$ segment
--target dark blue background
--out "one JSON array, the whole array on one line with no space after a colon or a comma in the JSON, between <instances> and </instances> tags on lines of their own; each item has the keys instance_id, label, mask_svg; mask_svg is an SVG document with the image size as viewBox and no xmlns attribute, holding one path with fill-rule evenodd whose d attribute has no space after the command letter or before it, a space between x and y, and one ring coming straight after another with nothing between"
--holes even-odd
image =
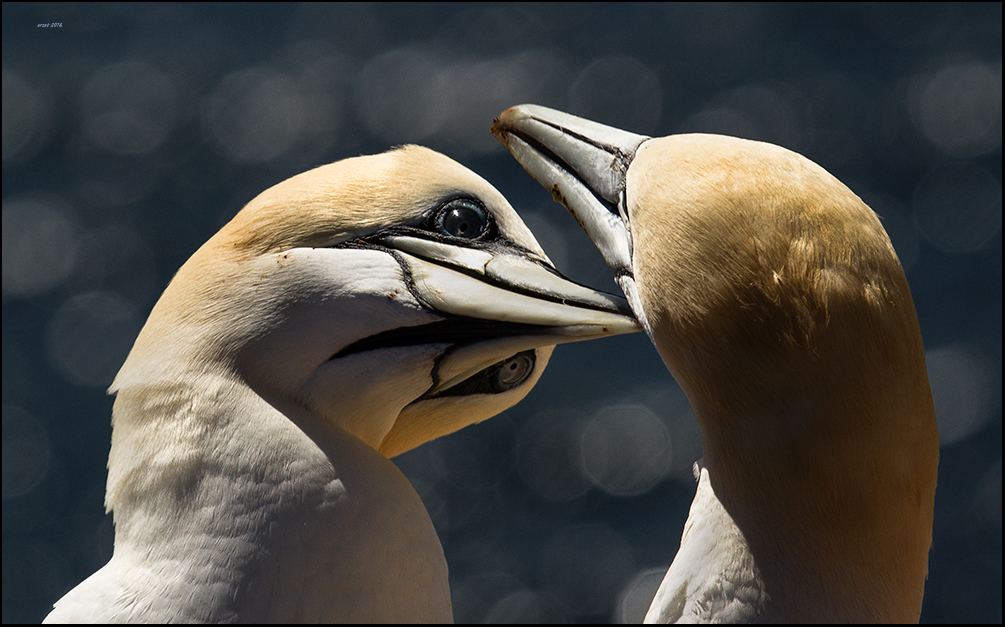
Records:
<instances>
[{"instance_id":1,"label":"dark blue background","mask_svg":"<svg viewBox=\"0 0 1005 627\"><path fill-rule=\"evenodd\" d=\"M57 598L109 559L113 532L102 506L112 398L104 393L159 293L188 256L257 193L299 171L349 156L377 153L402 143L420 143L444 152L480 173L507 195L562 271L582 282L615 291L608 270L578 227L487 133L491 120L507 106L532 101L654 136L687 131L718 132L774 142L807 155L843 180L881 215L907 270L924 336L942 444L930 573L922 619L929 622L1002 621L1001 608L1001 251L1001 4L553 5L34 5L3 3L3 622L39 621ZM397 458L428 506L447 552L457 621L636 621L675 552L694 488L689 466L700 454L694 418L645 337L638 335L557 348L547 373L522 404L486 422Z\"/></svg>"}]
</instances>

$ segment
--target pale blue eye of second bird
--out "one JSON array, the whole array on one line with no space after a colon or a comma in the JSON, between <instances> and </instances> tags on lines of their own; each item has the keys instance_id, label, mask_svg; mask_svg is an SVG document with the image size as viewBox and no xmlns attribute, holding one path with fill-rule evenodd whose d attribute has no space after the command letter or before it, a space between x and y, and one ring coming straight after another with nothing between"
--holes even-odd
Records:
<instances>
[{"instance_id":1,"label":"pale blue eye of second bird","mask_svg":"<svg viewBox=\"0 0 1005 627\"><path fill-rule=\"evenodd\" d=\"M441 232L447 235L468 239L473 239L478 237L486 231L488 224L488 219L484 210L474 202L464 199L458 199L450 202L440 209L436 222L437 226Z\"/></svg>"},{"instance_id":2,"label":"pale blue eye of second bird","mask_svg":"<svg viewBox=\"0 0 1005 627\"><path fill-rule=\"evenodd\" d=\"M503 390L512 389L524 381L529 375L533 369L535 362L533 352L525 352L514 356L502 364L502 366L496 375L496 380L499 387Z\"/></svg>"}]
</instances>

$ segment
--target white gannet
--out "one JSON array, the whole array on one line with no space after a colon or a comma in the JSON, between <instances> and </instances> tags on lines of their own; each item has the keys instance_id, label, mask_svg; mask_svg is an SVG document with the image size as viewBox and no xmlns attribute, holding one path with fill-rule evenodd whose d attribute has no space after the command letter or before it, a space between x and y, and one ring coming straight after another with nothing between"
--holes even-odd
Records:
<instances>
[{"instance_id":1,"label":"white gannet","mask_svg":"<svg viewBox=\"0 0 1005 627\"><path fill-rule=\"evenodd\" d=\"M703 457L696 469L698 487L677 553L646 616L647 622L736 621L918 621L931 542L938 448L935 418L918 322L905 275L878 217L850 190L818 165L791 151L770 144L714 135L690 134L651 139L531 104L508 109L496 121L492 130L523 166L572 212L602 252L652 341L688 398L701 426Z\"/></svg>"},{"instance_id":2,"label":"white gannet","mask_svg":"<svg viewBox=\"0 0 1005 627\"><path fill-rule=\"evenodd\" d=\"M158 301L110 389L116 394L106 496L115 524L114 554L107 564L57 602L47 621L356 622L447 621L452 618L445 559L430 519L415 491L388 457L492 416L519 401L538 380L554 344L638 330L625 302L561 278L509 203L483 179L443 155L412 145L375 156L347 159L292 177L257 196L183 265Z\"/></svg>"}]
</instances>

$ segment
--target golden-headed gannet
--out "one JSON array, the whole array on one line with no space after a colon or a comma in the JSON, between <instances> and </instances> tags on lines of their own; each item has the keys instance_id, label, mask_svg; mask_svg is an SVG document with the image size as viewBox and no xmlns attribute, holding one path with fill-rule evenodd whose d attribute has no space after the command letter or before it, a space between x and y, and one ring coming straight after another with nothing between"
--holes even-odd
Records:
<instances>
[{"instance_id":1,"label":"golden-headed gannet","mask_svg":"<svg viewBox=\"0 0 1005 627\"><path fill-rule=\"evenodd\" d=\"M388 457L487 418L518 402L538 380L554 344L637 330L625 302L561 278L509 203L483 179L443 155L412 145L380 155L348 159L295 176L261 193L184 264L158 301L111 388L116 394L105 506L114 514L115 542L112 560L56 603L48 621L270 621L352 622L449 621L451 610L445 559L430 519L414 490Z\"/></svg>"},{"instance_id":2,"label":"golden-headed gannet","mask_svg":"<svg viewBox=\"0 0 1005 627\"><path fill-rule=\"evenodd\" d=\"M736 621L918 621L931 542L938 449L936 425L918 322L904 273L878 217L844 185L809 159L775 145L722 136L694 134L651 139L535 105L507 109L496 121L492 131L530 173L573 213L600 249L667 366L684 390L699 420L703 446L697 490L677 553L649 611L646 622Z\"/></svg>"}]
</instances>

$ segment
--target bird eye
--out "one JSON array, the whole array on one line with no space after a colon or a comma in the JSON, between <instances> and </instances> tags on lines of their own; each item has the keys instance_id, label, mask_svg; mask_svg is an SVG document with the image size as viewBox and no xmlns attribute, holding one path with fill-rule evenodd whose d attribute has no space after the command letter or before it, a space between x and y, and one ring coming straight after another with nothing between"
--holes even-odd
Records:
<instances>
[{"instance_id":1,"label":"bird eye","mask_svg":"<svg viewBox=\"0 0 1005 627\"><path fill-rule=\"evenodd\" d=\"M443 397L467 396L479 394L497 394L506 392L524 383L533 371L536 363L536 352L532 349L520 353L485 369L466 380L439 393L433 394L428 398Z\"/></svg>"},{"instance_id":2,"label":"bird eye","mask_svg":"<svg viewBox=\"0 0 1005 627\"><path fill-rule=\"evenodd\" d=\"M468 239L477 238L485 232L488 226L488 219L484 209L474 202L466 199L458 199L450 202L440 209L436 218L436 225L440 232L450 236Z\"/></svg>"},{"instance_id":3,"label":"bird eye","mask_svg":"<svg viewBox=\"0 0 1005 627\"><path fill-rule=\"evenodd\" d=\"M505 391L513 388L525 381L533 370L535 363L535 355L534 351L525 351L514 356L502 363L500 368L495 375L494 380L495 387L499 391Z\"/></svg>"}]
</instances>

